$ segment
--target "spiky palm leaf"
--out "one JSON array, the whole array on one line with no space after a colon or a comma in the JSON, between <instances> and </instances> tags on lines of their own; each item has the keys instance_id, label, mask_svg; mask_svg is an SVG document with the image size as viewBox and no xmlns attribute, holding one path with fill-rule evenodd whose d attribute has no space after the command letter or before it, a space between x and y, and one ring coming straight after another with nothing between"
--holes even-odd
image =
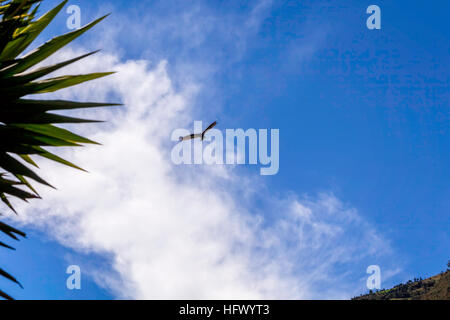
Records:
<instances>
[{"instance_id":1,"label":"spiky palm leaf","mask_svg":"<svg viewBox=\"0 0 450 320\"><path fill-rule=\"evenodd\" d=\"M39 80L57 70L86 57L94 52L66 61L54 65L37 68L35 66L84 33L106 17L102 17L79 29L54 38L30 52L24 54L25 50L47 26L68 1L66 0L36 20L36 14L41 0L14 0L0 1L0 171L0 200L15 212L9 198L16 198L26 201L40 196L29 182L29 179L48 186L52 186L34 172L28 165L38 167L30 156L40 156L80 170L77 166L46 150L45 147L77 146L96 143L53 124L66 123L87 123L96 121L81 119L55 114L50 111L109 106L116 104L100 103L84 103L56 100L34 100L22 98L28 95L52 92L111 74L110 72L81 75L70 75ZM18 236L25 237L24 233L0 221L0 233L18 241ZM0 267L0 276L21 285L14 277ZM11 299L9 295L0 290L0 297ZM9 245L0 241L0 247L14 249Z\"/></svg>"}]
</instances>

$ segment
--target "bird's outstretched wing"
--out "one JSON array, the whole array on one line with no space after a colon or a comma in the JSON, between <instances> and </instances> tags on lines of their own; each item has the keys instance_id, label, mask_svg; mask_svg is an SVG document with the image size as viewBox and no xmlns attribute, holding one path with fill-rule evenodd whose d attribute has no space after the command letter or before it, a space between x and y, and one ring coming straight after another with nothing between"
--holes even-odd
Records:
<instances>
[{"instance_id":1,"label":"bird's outstretched wing","mask_svg":"<svg viewBox=\"0 0 450 320\"><path fill-rule=\"evenodd\" d=\"M207 131L211 129L217 125L217 121L215 121L209 125L203 132L201 136L202 140L204 139L204 136Z\"/></svg>"},{"instance_id":2,"label":"bird's outstretched wing","mask_svg":"<svg viewBox=\"0 0 450 320\"><path fill-rule=\"evenodd\" d=\"M209 125L204 131L203 134L207 132L207 131L211 129L217 125L217 121L215 121Z\"/></svg>"}]
</instances>

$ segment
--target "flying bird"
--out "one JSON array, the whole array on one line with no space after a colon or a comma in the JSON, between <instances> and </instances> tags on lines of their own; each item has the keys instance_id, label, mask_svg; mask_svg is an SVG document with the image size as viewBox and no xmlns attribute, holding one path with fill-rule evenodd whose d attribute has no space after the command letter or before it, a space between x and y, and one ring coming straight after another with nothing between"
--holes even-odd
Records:
<instances>
[{"instance_id":1,"label":"flying bird","mask_svg":"<svg viewBox=\"0 0 450 320\"><path fill-rule=\"evenodd\" d=\"M201 138L202 141L206 132L211 129L217 125L217 121L215 121L209 125L202 133L198 134L191 134L183 137L179 137L179 141L184 141L197 138Z\"/></svg>"}]
</instances>

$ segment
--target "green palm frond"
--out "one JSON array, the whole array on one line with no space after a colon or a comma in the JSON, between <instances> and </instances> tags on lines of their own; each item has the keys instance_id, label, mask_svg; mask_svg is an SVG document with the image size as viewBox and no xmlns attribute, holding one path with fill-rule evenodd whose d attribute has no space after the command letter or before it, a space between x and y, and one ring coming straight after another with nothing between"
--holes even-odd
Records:
<instances>
[{"instance_id":1,"label":"green palm frond","mask_svg":"<svg viewBox=\"0 0 450 320\"><path fill-rule=\"evenodd\" d=\"M15 198L25 201L41 197L30 183L31 180L43 185L52 186L34 171L38 166L32 158L39 156L83 171L83 169L45 149L47 147L80 146L84 144L94 144L97 143L54 124L69 124L99 122L95 120L81 119L53 113L54 111L113 106L118 104L104 103L87 103L58 100L42 100L24 99L23 96L52 92L112 74L111 72L95 73L80 75L70 75L41 79L55 71L97 52L93 52L49 66L35 68L38 64L103 20L106 16L100 18L81 28L53 38L30 52L24 52L55 17L68 1L66 0L40 17L36 18L39 5L43 0L14 0L0 1L0 160L0 200L14 212L16 212L9 199ZM0 233L15 241L26 234L0 221ZM0 268L0 276L22 286L11 274ZM15 249L8 244L0 239L0 248ZM0 297L7 299L12 298L0 289Z\"/></svg>"}]
</instances>

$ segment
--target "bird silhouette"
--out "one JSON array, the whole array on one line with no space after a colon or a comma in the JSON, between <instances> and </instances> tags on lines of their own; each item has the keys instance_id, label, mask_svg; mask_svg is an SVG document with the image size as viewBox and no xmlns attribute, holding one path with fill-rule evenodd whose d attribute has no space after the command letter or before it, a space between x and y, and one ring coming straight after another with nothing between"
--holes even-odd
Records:
<instances>
[{"instance_id":1,"label":"bird silhouette","mask_svg":"<svg viewBox=\"0 0 450 320\"><path fill-rule=\"evenodd\" d=\"M191 134L183 137L179 137L179 141L184 141L197 138L201 138L202 141L204 138L205 133L209 130L213 128L213 127L217 125L217 121L215 121L209 125L202 133L196 134Z\"/></svg>"}]
</instances>

